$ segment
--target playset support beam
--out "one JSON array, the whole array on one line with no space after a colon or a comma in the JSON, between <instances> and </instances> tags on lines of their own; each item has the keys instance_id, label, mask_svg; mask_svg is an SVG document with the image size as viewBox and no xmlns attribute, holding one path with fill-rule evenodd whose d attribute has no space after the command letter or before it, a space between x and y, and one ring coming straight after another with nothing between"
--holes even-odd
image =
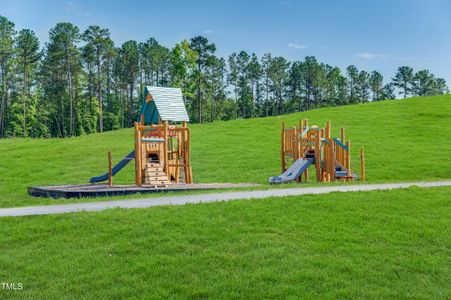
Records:
<instances>
[{"instance_id":1,"label":"playset support beam","mask_svg":"<svg viewBox=\"0 0 451 300\"><path fill-rule=\"evenodd\" d=\"M317 181L319 182L323 181L321 166L321 130L318 130L317 133L315 149L315 162Z\"/></svg>"},{"instance_id":2,"label":"playset support beam","mask_svg":"<svg viewBox=\"0 0 451 300\"><path fill-rule=\"evenodd\" d=\"M135 127L135 177L135 185L140 186L142 186L142 179L141 158L141 131L139 128L140 124L137 122L134 123Z\"/></svg>"},{"instance_id":3,"label":"playset support beam","mask_svg":"<svg viewBox=\"0 0 451 300\"><path fill-rule=\"evenodd\" d=\"M325 137L327 139L331 138L330 137L330 121L328 121L327 120L326 125L325 132L326 130Z\"/></svg>"},{"instance_id":4,"label":"playset support beam","mask_svg":"<svg viewBox=\"0 0 451 300\"><path fill-rule=\"evenodd\" d=\"M113 178L112 165L112 155L111 151L108 151L108 185L111 186L112 186L113 182Z\"/></svg>"},{"instance_id":5,"label":"playset support beam","mask_svg":"<svg viewBox=\"0 0 451 300\"><path fill-rule=\"evenodd\" d=\"M282 122L282 135L281 152L281 161L282 171L283 173L286 169L285 154L285 145L286 141L285 140L285 122Z\"/></svg>"},{"instance_id":6,"label":"playset support beam","mask_svg":"<svg viewBox=\"0 0 451 300\"><path fill-rule=\"evenodd\" d=\"M346 147L349 149L346 152L346 163L347 175L348 177L351 176L350 161L351 142L349 139L346 143Z\"/></svg>"},{"instance_id":7,"label":"playset support beam","mask_svg":"<svg viewBox=\"0 0 451 300\"><path fill-rule=\"evenodd\" d=\"M164 139L163 146L163 162L164 166L163 169L166 174L168 174L169 166L168 168L169 163L168 154L168 120L164 121L163 138Z\"/></svg>"},{"instance_id":8,"label":"playset support beam","mask_svg":"<svg viewBox=\"0 0 451 300\"><path fill-rule=\"evenodd\" d=\"M364 154L364 150L363 146L360 150L360 169L361 173L360 177L361 181L365 182L366 179L365 174L365 161Z\"/></svg>"}]
</instances>

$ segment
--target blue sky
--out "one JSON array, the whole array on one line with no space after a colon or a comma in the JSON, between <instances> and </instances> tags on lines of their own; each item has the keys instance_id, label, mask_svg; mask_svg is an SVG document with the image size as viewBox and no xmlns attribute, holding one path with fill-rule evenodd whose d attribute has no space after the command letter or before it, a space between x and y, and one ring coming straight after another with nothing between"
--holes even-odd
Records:
<instances>
[{"instance_id":1,"label":"blue sky","mask_svg":"<svg viewBox=\"0 0 451 300\"><path fill-rule=\"evenodd\" d=\"M80 0L60 1L42 0L36 1L0 0L0 13L15 23L17 29L28 28L34 30L42 42L48 41L48 30L58 22L67 21L74 23L82 30L93 24L110 29L112 39L118 44L131 39L142 41L154 36L162 45L171 47L177 42L200 34L206 36L217 45L219 56L226 56L235 51L245 50L260 55L266 52L283 56L291 60L303 59L307 55L314 55L321 61L344 68L351 63L362 69L380 71L387 79L395 74L398 65L409 65L415 69L428 68L439 77L444 77L451 86L451 1L439 0L407 0L353 1L349 0L333 1L272 0L250 1L219 0L163 1L96 1Z\"/></svg>"}]
</instances>

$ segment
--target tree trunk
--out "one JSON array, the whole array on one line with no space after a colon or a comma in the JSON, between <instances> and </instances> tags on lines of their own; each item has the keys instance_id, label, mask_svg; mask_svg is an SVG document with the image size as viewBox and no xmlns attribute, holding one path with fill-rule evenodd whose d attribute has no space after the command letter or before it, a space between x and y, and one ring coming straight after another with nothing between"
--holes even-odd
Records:
<instances>
[{"instance_id":1,"label":"tree trunk","mask_svg":"<svg viewBox=\"0 0 451 300\"><path fill-rule=\"evenodd\" d=\"M202 123L202 116L201 99L201 92L200 81L201 83L200 77L200 73L199 76L198 82L197 95L197 102L198 118L198 122L201 123Z\"/></svg>"},{"instance_id":2,"label":"tree trunk","mask_svg":"<svg viewBox=\"0 0 451 300\"><path fill-rule=\"evenodd\" d=\"M79 80L75 79L75 91L74 95L75 105L74 109L75 113L75 118L73 126L75 131L75 128L79 128L79 113L78 109L79 105L78 93L78 81ZM78 133L80 132L79 130ZM83 115L84 117L84 114ZM84 122L83 123L84 125Z\"/></svg>"},{"instance_id":3,"label":"tree trunk","mask_svg":"<svg viewBox=\"0 0 451 300\"><path fill-rule=\"evenodd\" d=\"M6 94L5 90L2 94L2 100L0 110L0 137L5 137L4 132L4 126L5 122L4 121L6 114Z\"/></svg>"},{"instance_id":4,"label":"tree trunk","mask_svg":"<svg viewBox=\"0 0 451 300\"><path fill-rule=\"evenodd\" d=\"M97 64L97 92L98 96L99 112L99 126L100 132L103 132L103 104L101 90L101 86L100 61L99 54L96 55L98 55Z\"/></svg>"},{"instance_id":5,"label":"tree trunk","mask_svg":"<svg viewBox=\"0 0 451 300\"><path fill-rule=\"evenodd\" d=\"M63 97L60 98L61 106L61 136L64 137L65 137L65 127L64 123L65 119L64 112L64 102Z\"/></svg>"},{"instance_id":6,"label":"tree trunk","mask_svg":"<svg viewBox=\"0 0 451 300\"><path fill-rule=\"evenodd\" d=\"M68 72L69 90L69 99L70 113L69 132L69 136L73 136L73 106L72 87L72 77L70 65L68 65Z\"/></svg>"},{"instance_id":7,"label":"tree trunk","mask_svg":"<svg viewBox=\"0 0 451 300\"><path fill-rule=\"evenodd\" d=\"M122 88L119 89L119 94L121 105L121 128L124 128L124 97L125 99L124 94L124 92Z\"/></svg>"},{"instance_id":8,"label":"tree trunk","mask_svg":"<svg viewBox=\"0 0 451 300\"><path fill-rule=\"evenodd\" d=\"M112 103L113 102L111 99L111 78L110 71L107 71L106 93L106 100L107 108L113 115L115 114L114 109ZM110 130L113 130L114 126L116 126L110 120Z\"/></svg>"},{"instance_id":9,"label":"tree trunk","mask_svg":"<svg viewBox=\"0 0 451 300\"><path fill-rule=\"evenodd\" d=\"M91 117L92 115L92 80L91 69L89 66L88 73L88 92L89 102L88 100L89 106L89 113Z\"/></svg>"},{"instance_id":10,"label":"tree trunk","mask_svg":"<svg viewBox=\"0 0 451 300\"><path fill-rule=\"evenodd\" d=\"M213 95L212 97L212 104L211 117L211 121L212 123L215 119L215 100Z\"/></svg>"},{"instance_id":11,"label":"tree trunk","mask_svg":"<svg viewBox=\"0 0 451 300\"><path fill-rule=\"evenodd\" d=\"M131 83L129 93L130 93L129 97L129 122L130 120L129 126L132 126L133 124L133 108L134 110L133 103L133 93L134 85L135 84Z\"/></svg>"},{"instance_id":12,"label":"tree trunk","mask_svg":"<svg viewBox=\"0 0 451 300\"><path fill-rule=\"evenodd\" d=\"M22 91L23 95L22 98L23 96L22 102L23 100L23 137L25 137L27 136L26 127L26 98L28 95L26 94L27 86L27 74L26 69L27 71L27 67L25 64L24 69L24 74Z\"/></svg>"},{"instance_id":13,"label":"tree trunk","mask_svg":"<svg viewBox=\"0 0 451 300\"><path fill-rule=\"evenodd\" d=\"M5 77L4 66L2 66L1 81L1 89L2 94L1 97L0 116L0 136L2 139L5 135L4 134L4 126L5 122L4 121L6 114L6 92L5 85L6 85L5 81Z\"/></svg>"}]
</instances>

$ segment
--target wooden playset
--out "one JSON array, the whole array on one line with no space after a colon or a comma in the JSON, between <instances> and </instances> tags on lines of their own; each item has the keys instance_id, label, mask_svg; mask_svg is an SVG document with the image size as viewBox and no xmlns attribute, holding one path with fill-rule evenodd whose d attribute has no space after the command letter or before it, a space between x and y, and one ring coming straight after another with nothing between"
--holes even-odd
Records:
<instances>
[{"instance_id":1,"label":"wooden playset","mask_svg":"<svg viewBox=\"0 0 451 300\"><path fill-rule=\"evenodd\" d=\"M110 186L113 176L133 159L135 160L135 182L136 186L148 185L157 187L164 186L174 183L193 183L190 161L190 131L186 124L189 120L184 104L181 90L177 88L153 87L146 86L144 90L144 97L141 108L139 119L134 125L134 149L122 160L116 166L112 167L111 160L111 154L109 154L109 171L101 176L91 178L92 183L108 180Z\"/></svg>"},{"instance_id":2,"label":"wooden playset","mask_svg":"<svg viewBox=\"0 0 451 300\"><path fill-rule=\"evenodd\" d=\"M192 173L189 161L190 137L190 131L187 126L188 116L183 101L180 89L158 88L145 89L145 100L142 107L140 118L140 122L135 122L135 183L139 186L143 184L158 185L163 185L182 182L187 183L192 183ZM172 122L181 122L181 127L174 124L169 124L170 120Z\"/></svg>"},{"instance_id":3,"label":"wooden playset","mask_svg":"<svg viewBox=\"0 0 451 300\"><path fill-rule=\"evenodd\" d=\"M329 182L339 180L356 180L358 175L351 173L351 141L345 139L345 129L341 127L341 138L335 138L331 137L331 125L328 121L324 129L314 125L309 127L308 120L301 120L298 127L294 126L289 128L285 128L285 123L282 123L281 150L281 155L282 175L269 178L269 183L281 183L295 180L302 181L302 176L304 173L304 180L308 182L309 178L308 167L314 164L316 172L316 178L318 182ZM362 148L360 152L361 164L361 173L360 180L365 181L364 153ZM286 164L292 162L291 166L288 169Z\"/></svg>"}]
</instances>

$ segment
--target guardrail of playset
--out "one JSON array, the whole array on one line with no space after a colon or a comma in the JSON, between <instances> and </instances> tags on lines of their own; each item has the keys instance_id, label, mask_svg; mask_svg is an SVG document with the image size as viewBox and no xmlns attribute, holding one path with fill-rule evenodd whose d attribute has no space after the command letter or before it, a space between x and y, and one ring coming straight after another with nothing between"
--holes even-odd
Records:
<instances>
[{"instance_id":1,"label":"guardrail of playset","mask_svg":"<svg viewBox=\"0 0 451 300\"><path fill-rule=\"evenodd\" d=\"M336 176L336 162L347 171L347 177L350 178L353 176L351 172L351 159L350 155L351 147L351 141L345 139L345 129L342 127L340 131L340 138L331 138L331 126L329 120L326 124L325 128L320 128L316 126L308 126L308 119L298 121L300 126L296 127L285 128L285 123L282 123L282 143L281 148L282 171L286 171L286 157L290 157L291 160L295 161L301 157L305 157L309 149L315 149L315 162L317 173L317 177L318 181L328 181L335 180ZM365 181L365 165L363 147L360 152L361 180ZM308 177L307 171L305 176Z\"/></svg>"},{"instance_id":2,"label":"guardrail of playset","mask_svg":"<svg viewBox=\"0 0 451 300\"><path fill-rule=\"evenodd\" d=\"M192 183L192 170L190 164L190 129L187 127L185 122L183 122L181 127L171 125L170 126L166 120L163 124L142 125L141 123L135 122L135 157L136 164L135 181L137 185L141 185L142 169L141 163L141 159L139 159L140 151L136 151L137 149L141 149L142 142L150 142L156 144L162 144L164 156L163 159L165 163L164 170L167 174L169 167L176 167L176 180L178 181L179 168L185 168L185 183ZM169 154L173 155L175 152L179 157L182 153L184 163L180 163L177 158L175 164L169 164ZM176 137L178 141L182 141L182 143L178 144L176 150L169 149L171 145L169 145L168 141L170 137ZM150 140L145 140L151 136L163 139L161 142L156 140L153 142ZM150 133L147 138L146 133Z\"/></svg>"}]
</instances>

